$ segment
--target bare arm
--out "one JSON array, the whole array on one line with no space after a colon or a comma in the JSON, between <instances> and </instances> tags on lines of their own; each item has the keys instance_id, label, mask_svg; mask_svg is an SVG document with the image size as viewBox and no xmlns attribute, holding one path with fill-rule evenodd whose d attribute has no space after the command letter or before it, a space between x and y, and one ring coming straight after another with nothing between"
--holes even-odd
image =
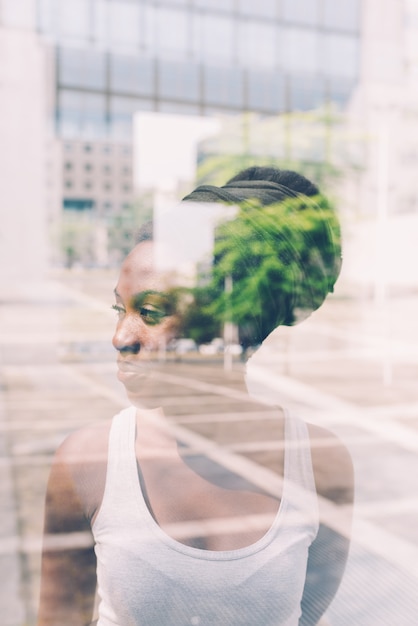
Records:
<instances>
[{"instance_id":1,"label":"bare arm","mask_svg":"<svg viewBox=\"0 0 418 626\"><path fill-rule=\"evenodd\" d=\"M40 603L37 626L85 626L92 622L96 587L96 562L89 518L96 505L94 500L102 494L96 494L88 507L85 500L86 492L77 484L81 475L91 470L94 466L86 460L81 461L86 435L79 437L77 433L67 439L55 455L49 478L46 497L41 579Z\"/></svg>"},{"instance_id":2,"label":"bare arm","mask_svg":"<svg viewBox=\"0 0 418 626\"><path fill-rule=\"evenodd\" d=\"M317 624L334 598L342 580L349 550L354 482L351 458L346 448L334 435L316 427L310 427L310 434L313 442L312 455L316 485L319 498L320 525L318 533L309 550L306 579L302 601L302 614L298 626L313 626ZM325 446L315 444L315 439L325 441Z\"/></svg>"}]
</instances>

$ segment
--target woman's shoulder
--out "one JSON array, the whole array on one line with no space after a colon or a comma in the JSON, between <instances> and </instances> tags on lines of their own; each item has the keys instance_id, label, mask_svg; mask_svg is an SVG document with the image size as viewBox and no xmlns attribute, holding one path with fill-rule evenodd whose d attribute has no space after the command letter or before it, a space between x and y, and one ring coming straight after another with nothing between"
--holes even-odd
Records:
<instances>
[{"instance_id":1,"label":"woman's shoulder","mask_svg":"<svg viewBox=\"0 0 418 626\"><path fill-rule=\"evenodd\" d=\"M322 427L307 423L311 444L311 450L312 462L316 486L318 494L339 505L351 504L353 499L354 483L353 466L350 453L346 446L336 434Z\"/></svg>"},{"instance_id":2,"label":"woman's shoulder","mask_svg":"<svg viewBox=\"0 0 418 626\"><path fill-rule=\"evenodd\" d=\"M104 458L107 454L108 443L110 428L112 423L112 419L107 419L102 421L84 426L68 434L57 449L53 461L70 465L88 461L93 462Z\"/></svg>"}]
</instances>

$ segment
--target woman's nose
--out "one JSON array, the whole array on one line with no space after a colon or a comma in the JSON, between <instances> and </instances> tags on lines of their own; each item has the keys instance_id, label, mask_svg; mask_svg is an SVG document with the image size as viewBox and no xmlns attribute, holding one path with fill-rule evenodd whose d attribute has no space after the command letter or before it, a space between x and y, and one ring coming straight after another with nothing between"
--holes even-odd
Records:
<instances>
[{"instance_id":1,"label":"woman's nose","mask_svg":"<svg viewBox=\"0 0 418 626\"><path fill-rule=\"evenodd\" d=\"M143 341L139 327L127 318L118 322L112 341L114 348L121 353L139 354Z\"/></svg>"}]
</instances>

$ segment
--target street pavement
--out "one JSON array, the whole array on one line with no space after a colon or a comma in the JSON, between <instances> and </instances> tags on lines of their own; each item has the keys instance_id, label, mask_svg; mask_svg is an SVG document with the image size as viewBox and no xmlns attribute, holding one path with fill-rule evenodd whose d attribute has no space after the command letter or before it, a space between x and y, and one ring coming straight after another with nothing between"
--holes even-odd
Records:
<instances>
[{"instance_id":1,"label":"street pavement","mask_svg":"<svg viewBox=\"0 0 418 626\"><path fill-rule=\"evenodd\" d=\"M189 432L191 441L215 442L231 463L255 475L259 466L270 472L279 452L268 428L275 416L274 404L285 406L305 419L336 432L351 452L356 475L356 498L351 550L343 583L325 618L328 626L416 626L418 622L418 401L417 393L418 363L418 296L400 295L379 303L335 295L324 307L296 329L283 329L271 336L249 362L247 383L255 399L249 402L241 382L242 364L234 361L232 371L225 371L221 356L204 359L192 353L177 361L171 354L161 369L155 390L164 385L164 412L180 433ZM1 509L0 542L0 610L2 626L34 626L38 596L44 497L48 472L54 450L68 433L82 425L109 418L129 403L115 376L115 353L110 344L115 318L110 308L115 277L111 271L63 271L38 284L13 283L4 290L0 304L0 467ZM333 521L346 506L342 501Z\"/></svg>"}]
</instances>

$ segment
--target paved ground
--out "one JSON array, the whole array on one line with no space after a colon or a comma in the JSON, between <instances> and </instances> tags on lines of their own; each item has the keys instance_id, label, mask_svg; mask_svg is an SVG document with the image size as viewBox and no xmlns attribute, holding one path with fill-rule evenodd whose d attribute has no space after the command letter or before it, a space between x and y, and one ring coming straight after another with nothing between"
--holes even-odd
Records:
<instances>
[{"instance_id":1,"label":"paved ground","mask_svg":"<svg viewBox=\"0 0 418 626\"><path fill-rule=\"evenodd\" d=\"M330 626L416 626L418 611L418 454L418 327L418 297L398 297L379 307L367 302L334 299L295 332L283 332L271 338L251 362L251 390L265 400L287 406L306 418L337 432L351 451L356 473L356 502L352 549L343 585L326 618ZM35 622L38 589L44 492L52 453L68 431L93 420L109 418L128 402L114 375L114 353L109 343L115 316L110 310L114 277L104 273L83 274L75 271L58 276L43 285L15 285L4 292L0 303L1 395L0 410L0 571L5 573L0 590L0 613L3 626L32 626ZM219 441L228 454L268 467L277 451L269 436L268 426L274 413L273 407L247 402L239 384L240 364L226 374L220 361L203 362L195 357L179 363L168 362L159 382L165 387L165 410L173 422L208 440ZM239 438L230 439L239 422Z\"/></svg>"}]
</instances>

